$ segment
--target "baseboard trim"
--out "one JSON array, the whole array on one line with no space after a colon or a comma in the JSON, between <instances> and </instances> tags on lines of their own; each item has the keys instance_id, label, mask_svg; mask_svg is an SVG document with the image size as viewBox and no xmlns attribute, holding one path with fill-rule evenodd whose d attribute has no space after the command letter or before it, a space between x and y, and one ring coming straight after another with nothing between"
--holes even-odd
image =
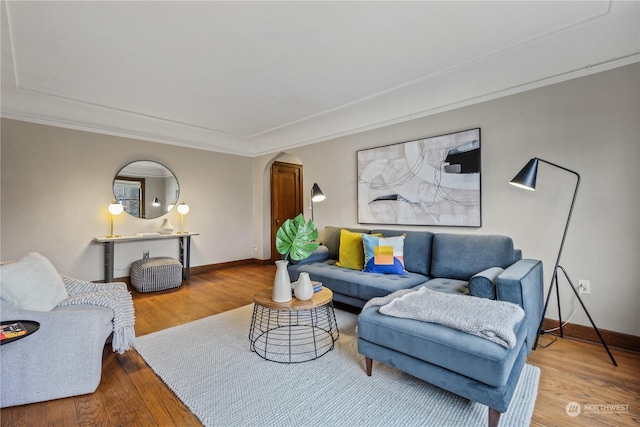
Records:
<instances>
[{"instance_id":1,"label":"baseboard trim","mask_svg":"<svg viewBox=\"0 0 640 427\"><path fill-rule=\"evenodd\" d=\"M261 260L259 259L253 259L253 260L255 264L264 265L275 265L273 261L270 259Z\"/></svg>"},{"instance_id":2,"label":"baseboard trim","mask_svg":"<svg viewBox=\"0 0 640 427\"><path fill-rule=\"evenodd\" d=\"M272 264L271 260L261 260L252 258L250 259L239 260L233 261L199 266L191 267L190 270L190 274L191 276L215 271L227 268L253 264L266 265ZM122 282L129 283L130 277L126 276L124 277L114 278L113 282ZM98 282L105 282L103 281L95 281Z\"/></svg>"},{"instance_id":3,"label":"baseboard trim","mask_svg":"<svg viewBox=\"0 0 640 427\"><path fill-rule=\"evenodd\" d=\"M640 336L631 335L613 331L605 330L598 328L604 340L609 347L637 353L640 353ZM601 342L593 327L569 323L563 326L563 334L565 338L569 338L587 342L595 343L601 345ZM545 318L543 324L543 329L547 330L559 327L557 320ZM559 335L559 331L555 332Z\"/></svg>"},{"instance_id":4,"label":"baseboard trim","mask_svg":"<svg viewBox=\"0 0 640 427\"><path fill-rule=\"evenodd\" d=\"M249 258L251 259L246 259L206 265L191 267L191 275L202 274L219 270L231 267L235 267L245 265L256 264L265 265L270 264L270 260L260 260L253 258Z\"/></svg>"}]
</instances>

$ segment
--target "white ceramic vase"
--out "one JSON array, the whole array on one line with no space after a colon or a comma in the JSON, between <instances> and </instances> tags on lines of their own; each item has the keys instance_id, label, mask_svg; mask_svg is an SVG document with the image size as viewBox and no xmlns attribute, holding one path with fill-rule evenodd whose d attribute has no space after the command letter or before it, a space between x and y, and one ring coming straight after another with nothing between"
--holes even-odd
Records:
<instances>
[{"instance_id":1,"label":"white ceramic vase","mask_svg":"<svg viewBox=\"0 0 640 427\"><path fill-rule=\"evenodd\" d=\"M301 301L306 301L312 298L314 293L313 286L308 273L301 272L298 280L295 286L294 294L297 299Z\"/></svg>"},{"instance_id":2,"label":"white ceramic vase","mask_svg":"<svg viewBox=\"0 0 640 427\"><path fill-rule=\"evenodd\" d=\"M291 288L291 284L289 274L287 269L288 261L284 260L275 260L276 266L276 272L274 280L272 298L273 302L287 302L292 299Z\"/></svg>"},{"instance_id":3,"label":"white ceramic vase","mask_svg":"<svg viewBox=\"0 0 640 427\"><path fill-rule=\"evenodd\" d=\"M171 234L174 230L174 228L170 223L168 218L164 218L162 225L160 226L159 233L162 234Z\"/></svg>"}]
</instances>

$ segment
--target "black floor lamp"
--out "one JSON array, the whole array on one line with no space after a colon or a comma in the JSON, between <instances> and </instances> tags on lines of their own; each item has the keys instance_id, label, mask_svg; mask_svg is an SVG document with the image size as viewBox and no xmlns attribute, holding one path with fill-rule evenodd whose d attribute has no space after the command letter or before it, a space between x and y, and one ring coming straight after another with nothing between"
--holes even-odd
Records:
<instances>
[{"instance_id":1,"label":"black floor lamp","mask_svg":"<svg viewBox=\"0 0 640 427\"><path fill-rule=\"evenodd\" d=\"M540 322L539 331L533 349L536 350L540 334L543 330L543 323L553 288L555 287L558 310L560 337L563 337L563 328L560 304L560 297L558 283L558 270L562 271L579 302L582 307L609 356L614 366L618 366L616 362L601 334L591 317L578 292L564 267L560 265L561 257L579 186L580 182L580 175L576 172L553 163L537 158L532 158L526 165L513 179L510 183L515 186L529 190L535 190L538 164L542 162L571 173L577 177L576 185L567 221L565 227L551 281Z\"/></svg>"},{"instance_id":2,"label":"black floor lamp","mask_svg":"<svg viewBox=\"0 0 640 427\"><path fill-rule=\"evenodd\" d=\"M311 190L311 200L310 204L312 216L312 222L314 219L314 203L323 201L326 197L325 196L319 187L317 183L314 183L314 184Z\"/></svg>"}]
</instances>

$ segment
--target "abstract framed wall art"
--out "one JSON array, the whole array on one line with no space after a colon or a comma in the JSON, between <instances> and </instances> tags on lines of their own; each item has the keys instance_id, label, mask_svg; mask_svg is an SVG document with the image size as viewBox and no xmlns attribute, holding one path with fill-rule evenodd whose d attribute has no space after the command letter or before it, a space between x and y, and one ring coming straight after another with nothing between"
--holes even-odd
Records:
<instances>
[{"instance_id":1,"label":"abstract framed wall art","mask_svg":"<svg viewBox=\"0 0 640 427\"><path fill-rule=\"evenodd\" d=\"M358 222L364 224L386 224L481 227L481 174L480 127L459 132L357 151L358 195Z\"/></svg>"}]
</instances>

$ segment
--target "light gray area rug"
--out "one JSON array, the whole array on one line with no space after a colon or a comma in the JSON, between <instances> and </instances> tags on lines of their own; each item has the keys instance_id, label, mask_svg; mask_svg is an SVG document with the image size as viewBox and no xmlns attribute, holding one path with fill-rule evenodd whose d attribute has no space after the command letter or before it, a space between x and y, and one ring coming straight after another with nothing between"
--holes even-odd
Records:
<instances>
[{"instance_id":1,"label":"light gray area rug","mask_svg":"<svg viewBox=\"0 0 640 427\"><path fill-rule=\"evenodd\" d=\"M234 427L239 426L434 426L487 426L487 407L464 399L387 366L374 362L372 377L367 377L364 367L364 358L357 353L356 315L336 310L340 337L332 351L313 361L288 365L267 361L250 351L248 336L253 305L247 306L137 338L136 349L147 363L206 426ZM540 371L537 367L526 364L508 412L502 415L500 426L529 426L537 393Z\"/></svg>"}]
</instances>

